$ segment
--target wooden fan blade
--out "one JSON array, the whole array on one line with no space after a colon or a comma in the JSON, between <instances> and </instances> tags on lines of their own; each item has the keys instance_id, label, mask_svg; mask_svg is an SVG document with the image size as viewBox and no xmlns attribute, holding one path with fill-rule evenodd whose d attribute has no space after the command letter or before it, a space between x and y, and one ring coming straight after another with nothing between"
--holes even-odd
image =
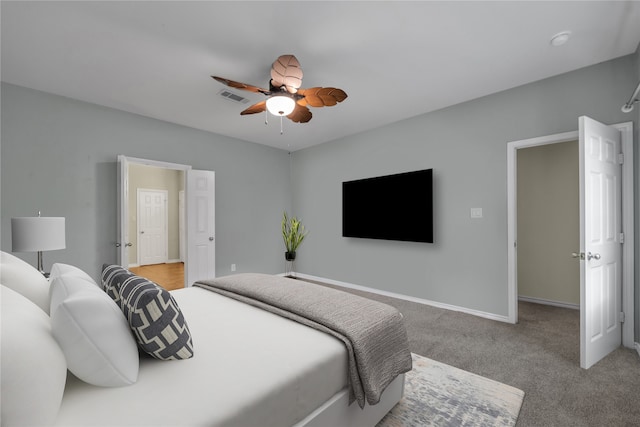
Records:
<instances>
[{"instance_id":1,"label":"wooden fan blade","mask_svg":"<svg viewBox=\"0 0 640 427\"><path fill-rule=\"evenodd\" d=\"M311 111L305 106L301 106L301 105L297 103L292 113L290 113L287 117L294 122L299 123L305 123L310 121L312 117Z\"/></svg>"},{"instance_id":2,"label":"wooden fan blade","mask_svg":"<svg viewBox=\"0 0 640 427\"><path fill-rule=\"evenodd\" d=\"M239 82L216 76L210 76L215 80L224 84L231 87L257 93L262 93L266 95L270 94L270 91L259 87Z\"/></svg>"},{"instance_id":3,"label":"wooden fan blade","mask_svg":"<svg viewBox=\"0 0 640 427\"><path fill-rule=\"evenodd\" d=\"M294 55L282 55L276 59L272 65L271 73L272 85L276 87L286 86L285 87L289 93L296 93L298 88L301 86L302 82L303 73L298 60Z\"/></svg>"},{"instance_id":4,"label":"wooden fan blade","mask_svg":"<svg viewBox=\"0 0 640 427\"><path fill-rule=\"evenodd\" d=\"M257 103L249 107L241 112L240 114L243 115L253 114L262 112L266 110L266 100Z\"/></svg>"},{"instance_id":5,"label":"wooden fan blade","mask_svg":"<svg viewBox=\"0 0 640 427\"><path fill-rule=\"evenodd\" d=\"M315 88L301 89L298 90L298 94L304 96L307 105L315 107L333 106L347 98L347 94L341 89L329 87L313 87Z\"/></svg>"}]
</instances>

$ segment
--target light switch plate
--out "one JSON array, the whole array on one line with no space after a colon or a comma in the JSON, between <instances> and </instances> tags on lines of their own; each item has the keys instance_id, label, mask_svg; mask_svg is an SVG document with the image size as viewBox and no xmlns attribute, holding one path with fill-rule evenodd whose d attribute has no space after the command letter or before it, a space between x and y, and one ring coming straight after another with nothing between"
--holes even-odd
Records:
<instances>
[{"instance_id":1,"label":"light switch plate","mask_svg":"<svg viewBox=\"0 0 640 427\"><path fill-rule=\"evenodd\" d=\"M478 218L482 218L483 216L482 208L471 208L470 211L470 217L474 219Z\"/></svg>"}]
</instances>

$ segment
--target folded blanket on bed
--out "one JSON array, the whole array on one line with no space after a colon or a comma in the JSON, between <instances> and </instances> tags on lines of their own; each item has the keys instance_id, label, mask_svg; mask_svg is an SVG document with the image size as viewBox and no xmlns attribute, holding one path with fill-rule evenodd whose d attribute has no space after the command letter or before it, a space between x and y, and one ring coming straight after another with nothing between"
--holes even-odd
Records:
<instances>
[{"instance_id":1,"label":"folded blanket on bed","mask_svg":"<svg viewBox=\"0 0 640 427\"><path fill-rule=\"evenodd\" d=\"M350 404L356 399L360 407L364 407L366 401L371 405L378 403L385 388L397 375L410 371L412 367L411 355L408 345L408 340L401 314L393 307L379 302L330 288L298 280L262 274L240 274L209 280L196 282L193 286L198 286L263 309L332 335L345 343L349 357Z\"/></svg>"}]
</instances>

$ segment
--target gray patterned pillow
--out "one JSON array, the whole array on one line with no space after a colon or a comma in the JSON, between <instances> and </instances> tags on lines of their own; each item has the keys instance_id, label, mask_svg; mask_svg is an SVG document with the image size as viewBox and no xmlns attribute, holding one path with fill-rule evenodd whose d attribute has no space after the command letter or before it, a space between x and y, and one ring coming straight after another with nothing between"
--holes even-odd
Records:
<instances>
[{"instance_id":1,"label":"gray patterned pillow","mask_svg":"<svg viewBox=\"0 0 640 427\"><path fill-rule=\"evenodd\" d=\"M128 321L140 348L155 358L162 360L168 360L187 359L193 357L193 348L192 339L189 329L182 313L176 302L169 292L148 279L137 276L120 266L104 266L102 276L106 291L120 307Z\"/></svg>"},{"instance_id":2,"label":"gray patterned pillow","mask_svg":"<svg viewBox=\"0 0 640 427\"><path fill-rule=\"evenodd\" d=\"M127 278L134 275L133 273L119 265L115 265L103 264L102 274L101 278L104 291L121 307L120 298L120 291L119 291L123 281Z\"/></svg>"}]
</instances>

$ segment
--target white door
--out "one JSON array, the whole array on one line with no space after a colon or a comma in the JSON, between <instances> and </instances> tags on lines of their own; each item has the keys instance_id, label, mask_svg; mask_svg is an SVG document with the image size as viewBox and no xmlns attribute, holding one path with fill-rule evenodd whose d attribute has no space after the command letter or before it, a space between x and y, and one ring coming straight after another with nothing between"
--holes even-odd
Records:
<instances>
[{"instance_id":1,"label":"white door","mask_svg":"<svg viewBox=\"0 0 640 427\"><path fill-rule=\"evenodd\" d=\"M145 265L166 263L168 259L168 190L159 190L137 189L137 221L138 265Z\"/></svg>"},{"instance_id":2,"label":"white door","mask_svg":"<svg viewBox=\"0 0 640 427\"><path fill-rule=\"evenodd\" d=\"M580 363L582 368L587 369L621 345L622 330L619 316L621 311L622 274L621 261L622 254L621 241L622 224L621 159L621 135L617 129L607 126L587 117L579 117L580 183L580 243L582 259L580 261L580 288L581 310Z\"/></svg>"},{"instance_id":3,"label":"white door","mask_svg":"<svg viewBox=\"0 0 640 427\"><path fill-rule=\"evenodd\" d=\"M186 203L187 227L187 256L189 260L185 276L186 286L190 286L197 280L215 278L215 173L211 171L189 170L187 174Z\"/></svg>"}]
</instances>

